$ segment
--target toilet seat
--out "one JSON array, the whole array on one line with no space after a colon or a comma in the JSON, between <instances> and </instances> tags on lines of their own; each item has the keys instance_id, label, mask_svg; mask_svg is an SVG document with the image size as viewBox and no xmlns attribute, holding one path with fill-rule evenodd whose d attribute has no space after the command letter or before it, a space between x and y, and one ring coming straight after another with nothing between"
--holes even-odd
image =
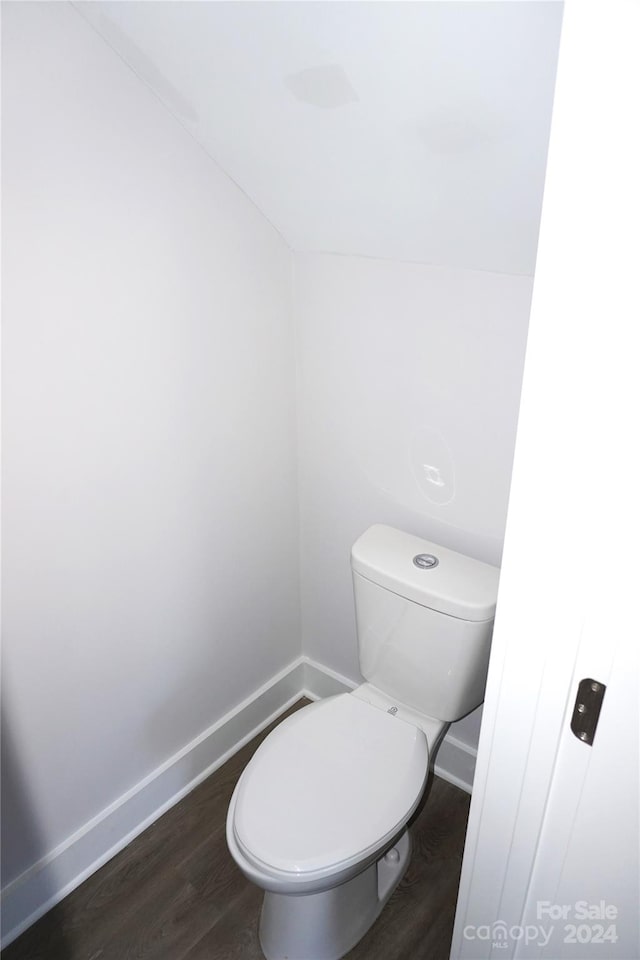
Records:
<instances>
[{"instance_id":1,"label":"toilet seat","mask_svg":"<svg viewBox=\"0 0 640 960\"><path fill-rule=\"evenodd\" d=\"M349 694L340 694L305 707L282 722L261 745L240 778L233 799L233 837L243 855L254 867L273 876L302 880L330 876L366 859L392 841L415 810L423 791L429 767L429 750L423 730Z\"/></svg>"}]
</instances>

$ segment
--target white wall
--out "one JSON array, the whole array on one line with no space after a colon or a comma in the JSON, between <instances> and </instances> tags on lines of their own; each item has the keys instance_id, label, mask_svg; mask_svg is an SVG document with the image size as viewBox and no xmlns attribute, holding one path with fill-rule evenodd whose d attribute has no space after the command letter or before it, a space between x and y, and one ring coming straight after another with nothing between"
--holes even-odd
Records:
<instances>
[{"instance_id":1,"label":"white wall","mask_svg":"<svg viewBox=\"0 0 640 960\"><path fill-rule=\"evenodd\" d=\"M359 680L349 558L351 544L372 522L388 523L493 564L500 564L532 284L532 278L339 256L297 255L295 271L295 304L298 346L302 610L304 652L350 678ZM454 728L458 738L476 746L480 716L478 710Z\"/></svg>"},{"instance_id":2,"label":"white wall","mask_svg":"<svg viewBox=\"0 0 640 960\"><path fill-rule=\"evenodd\" d=\"M207 727L299 653L297 511L290 252L273 228L81 17L66 3L3 4L4 130L4 636L5 822L13 823L3 850L4 880L10 880Z\"/></svg>"}]
</instances>

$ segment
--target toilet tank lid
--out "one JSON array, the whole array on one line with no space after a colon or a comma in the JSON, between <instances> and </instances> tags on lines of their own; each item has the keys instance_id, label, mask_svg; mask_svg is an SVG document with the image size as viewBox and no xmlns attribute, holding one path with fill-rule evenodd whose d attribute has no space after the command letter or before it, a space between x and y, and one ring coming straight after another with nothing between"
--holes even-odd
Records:
<instances>
[{"instance_id":1,"label":"toilet tank lid","mask_svg":"<svg viewBox=\"0 0 640 960\"><path fill-rule=\"evenodd\" d=\"M483 621L493 619L495 612L500 569L434 543L382 524L378 524L369 528L352 546L351 563L354 572L379 585L407 599L445 614L469 621ZM422 561L426 566L417 566L413 559L422 555L437 558L437 564L429 567L430 559Z\"/></svg>"}]
</instances>

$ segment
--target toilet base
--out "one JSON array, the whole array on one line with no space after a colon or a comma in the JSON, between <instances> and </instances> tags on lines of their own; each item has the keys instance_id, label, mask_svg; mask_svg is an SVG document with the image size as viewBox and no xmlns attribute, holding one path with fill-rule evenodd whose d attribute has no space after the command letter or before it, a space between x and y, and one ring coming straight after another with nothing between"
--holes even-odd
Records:
<instances>
[{"instance_id":1,"label":"toilet base","mask_svg":"<svg viewBox=\"0 0 640 960\"><path fill-rule=\"evenodd\" d=\"M294 895L265 892L259 928L259 939L266 960L338 960L351 950L373 924L404 874L410 858L411 844L409 833L406 828L396 843L378 860L373 862L353 878L333 888L310 894Z\"/></svg>"}]
</instances>

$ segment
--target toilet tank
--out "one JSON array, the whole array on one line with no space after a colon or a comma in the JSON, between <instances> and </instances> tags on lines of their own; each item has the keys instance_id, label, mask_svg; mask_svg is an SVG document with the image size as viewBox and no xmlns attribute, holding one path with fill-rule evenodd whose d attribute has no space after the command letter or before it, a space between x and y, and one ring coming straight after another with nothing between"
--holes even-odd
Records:
<instances>
[{"instance_id":1,"label":"toilet tank","mask_svg":"<svg viewBox=\"0 0 640 960\"><path fill-rule=\"evenodd\" d=\"M448 722L458 720L483 702L497 594L500 569L385 525L374 525L354 543L351 556L361 673L368 681L384 693L423 714Z\"/></svg>"}]
</instances>

